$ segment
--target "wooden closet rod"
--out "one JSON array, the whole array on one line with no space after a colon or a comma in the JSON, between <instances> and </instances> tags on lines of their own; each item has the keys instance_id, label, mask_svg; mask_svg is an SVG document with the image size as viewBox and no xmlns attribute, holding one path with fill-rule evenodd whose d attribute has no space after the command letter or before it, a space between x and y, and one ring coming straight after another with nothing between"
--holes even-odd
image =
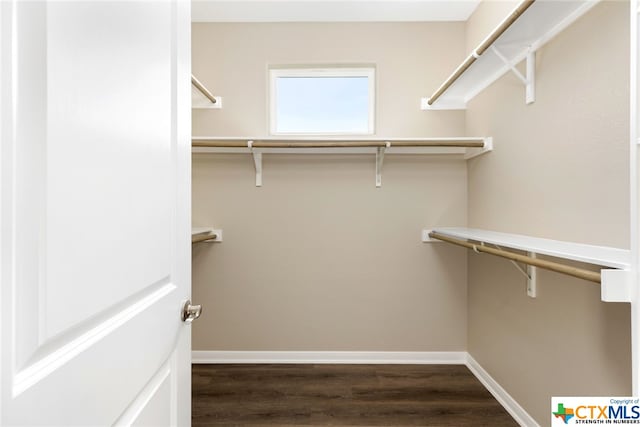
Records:
<instances>
[{"instance_id":1,"label":"wooden closet rod","mask_svg":"<svg viewBox=\"0 0 640 427\"><path fill-rule=\"evenodd\" d=\"M217 238L217 234L203 234L205 235L200 235L192 236L192 244L202 242L209 240L212 240Z\"/></svg>"},{"instance_id":2,"label":"wooden closet rod","mask_svg":"<svg viewBox=\"0 0 640 427\"><path fill-rule=\"evenodd\" d=\"M427 101L428 105L432 105L473 63L513 24L536 0L525 0L520 3L511 15L506 19L485 39L481 45L472 52L469 56L433 94Z\"/></svg>"},{"instance_id":3,"label":"wooden closet rod","mask_svg":"<svg viewBox=\"0 0 640 427\"><path fill-rule=\"evenodd\" d=\"M476 147L481 148L485 146L483 141L471 140L432 140L428 141L414 140L385 141L347 140L320 141L310 140L277 140L264 141L256 140L252 142L251 146L257 148L335 148L358 147ZM192 147L210 147L245 148L249 146L248 141L228 140L204 140L192 139Z\"/></svg>"},{"instance_id":4,"label":"wooden closet rod","mask_svg":"<svg viewBox=\"0 0 640 427\"><path fill-rule=\"evenodd\" d=\"M536 258L486 246L479 244L475 244L465 241L443 235L436 232L432 232L428 235L433 238L474 250L474 251L487 253L514 261L564 274L597 283L601 283L601 273L578 268L554 262Z\"/></svg>"},{"instance_id":5,"label":"wooden closet rod","mask_svg":"<svg viewBox=\"0 0 640 427\"><path fill-rule=\"evenodd\" d=\"M214 104L217 102L215 98L207 88L192 74L191 77L191 82L193 86L194 86L205 96Z\"/></svg>"}]
</instances>

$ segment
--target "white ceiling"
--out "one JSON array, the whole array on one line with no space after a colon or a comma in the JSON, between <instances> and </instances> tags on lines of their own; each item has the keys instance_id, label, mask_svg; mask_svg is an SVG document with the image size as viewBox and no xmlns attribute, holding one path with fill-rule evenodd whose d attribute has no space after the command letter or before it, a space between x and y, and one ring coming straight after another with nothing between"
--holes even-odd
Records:
<instances>
[{"instance_id":1,"label":"white ceiling","mask_svg":"<svg viewBox=\"0 0 640 427\"><path fill-rule=\"evenodd\" d=\"M365 22L466 21L481 0L192 0L192 22Z\"/></svg>"}]
</instances>

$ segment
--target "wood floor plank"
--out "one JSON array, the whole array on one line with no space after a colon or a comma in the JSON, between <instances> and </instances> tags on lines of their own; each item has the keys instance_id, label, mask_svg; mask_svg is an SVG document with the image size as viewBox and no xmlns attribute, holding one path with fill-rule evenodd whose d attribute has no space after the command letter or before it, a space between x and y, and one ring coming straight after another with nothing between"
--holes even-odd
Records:
<instances>
[{"instance_id":1,"label":"wood floor plank","mask_svg":"<svg viewBox=\"0 0 640 427\"><path fill-rule=\"evenodd\" d=\"M271 427L276 426L454 426L459 427L474 426L510 427L518 425L464 365L339 365L231 364L203 365L193 365L192 415L194 427L215 426Z\"/></svg>"}]
</instances>

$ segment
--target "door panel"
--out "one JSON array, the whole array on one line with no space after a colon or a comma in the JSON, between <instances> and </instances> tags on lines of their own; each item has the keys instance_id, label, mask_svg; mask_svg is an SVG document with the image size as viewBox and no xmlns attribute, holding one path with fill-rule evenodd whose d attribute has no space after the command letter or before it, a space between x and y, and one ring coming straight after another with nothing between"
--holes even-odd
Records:
<instances>
[{"instance_id":1,"label":"door panel","mask_svg":"<svg viewBox=\"0 0 640 427\"><path fill-rule=\"evenodd\" d=\"M169 363L163 364L153 377L118 420L113 424L116 426L156 426L166 424L166 420L172 418L172 401L171 396L175 381L174 380L176 371L174 367L176 359L174 354Z\"/></svg>"},{"instance_id":2,"label":"door panel","mask_svg":"<svg viewBox=\"0 0 640 427\"><path fill-rule=\"evenodd\" d=\"M190 296L190 24L188 1L97 2L32 2L10 1L0 2L0 89L2 201L1 232L2 291L0 295L2 328L0 425L189 425L190 412L190 328L180 321L181 303Z\"/></svg>"},{"instance_id":3,"label":"door panel","mask_svg":"<svg viewBox=\"0 0 640 427\"><path fill-rule=\"evenodd\" d=\"M112 3L91 2L53 3L49 4L47 16L47 91L41 99L47 99L46 189L47 203L45 290L45 338L49 338L157 283L171 277L172 194L168 191L172 178L171 154L174 149L171 132L171 2L127 3L114 7ZM70 168L69 159L83 159ZM85 302L80 306L74 303L76 298ZM91 281L95 286L82 286Z\"/></svg>"}]
</instances>

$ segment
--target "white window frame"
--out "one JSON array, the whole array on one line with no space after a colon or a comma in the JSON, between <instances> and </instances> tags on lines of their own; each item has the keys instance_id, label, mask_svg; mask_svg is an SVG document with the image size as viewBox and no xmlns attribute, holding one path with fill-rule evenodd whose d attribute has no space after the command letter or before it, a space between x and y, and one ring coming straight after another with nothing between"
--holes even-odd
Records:
<instances>
[{"instance_id":1,"label":"white window frame","mask_svg":"<svg viewBox=\"0 0 640 427\"><path fill-rule=\"evenodd\" d=\"M376 85L375 78L375 67L371 66L364 66L360 67L326 67L322 68L312 67L284 68L271 68L269 71L269 100L270 135L305 135L310 136L314 135L321 136L360 135L373 135L375 132L375 94ZM368 77L368 88L369 98L368 109L368 127L366 133L358 132L277 132L277 87L276 83L277 79L283 77Z\"/></svg>"}]
</instances>

